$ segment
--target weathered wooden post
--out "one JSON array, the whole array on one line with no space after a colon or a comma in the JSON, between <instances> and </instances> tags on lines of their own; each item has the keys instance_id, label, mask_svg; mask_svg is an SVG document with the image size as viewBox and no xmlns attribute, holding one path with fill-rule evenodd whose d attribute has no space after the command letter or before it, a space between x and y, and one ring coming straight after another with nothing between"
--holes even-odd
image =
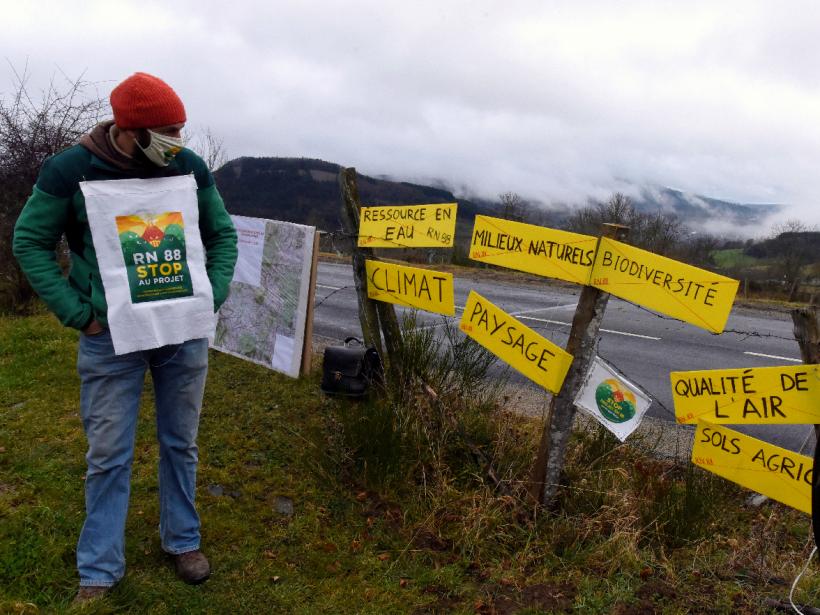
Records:
<instances>
[{"instance_id":1,"label":"weathered wooden post","mask_svg":"<svg viewBox=\"0 0 820 615\"><path fill-rule=\"evenodd\" d=\"M571 434L575 415L574 398L581 386L597 350L599 330L610 294L587 285L582 290L574 317L566 349L574 358L559 393L552 398L538 453L531 477L530 493L534 501L545 506L551 505L555 497L564 463L567 443ZM628 227L612 224L603 224L601 236L623 241L628 234Z\"/></svg>"},{"instance_id":2,"label":"weathered wooden post","mask_svg":"<svg viewBox=\"0 0 820 615\"><path fill-rule=\"evenodd\" d=\"M358 194L355 168L342 168L339 173L339 183L343 206L344 220L347 233L352 239L352 261L354 278L358 299L359 315L365 344L374 347L384 356L381 341L383 332L387 353L387 362L391 372L396 373L400 370L399 360L402 342L401 333L393 305L384 302L371 300L367 294L367 288L365 260L375 258L371 248L358 247L357 242L361 206Z\"/></svg>"},{"instance_id":3,"label":"weathered wooden post","mask_svg":"<svg viewBox=\"0 0 820 615\"><path fill-rule=\"evenodd\" d=\"M794 327L794 334L801 351L801 356L805 364L815 364L820 363L820 320L818 320L820 314L817 307L808 307L804 308L797 308L791 311ZM815 425L815 432L816 440L820 443L820 425Z\"/></svg>"}]
</instances>

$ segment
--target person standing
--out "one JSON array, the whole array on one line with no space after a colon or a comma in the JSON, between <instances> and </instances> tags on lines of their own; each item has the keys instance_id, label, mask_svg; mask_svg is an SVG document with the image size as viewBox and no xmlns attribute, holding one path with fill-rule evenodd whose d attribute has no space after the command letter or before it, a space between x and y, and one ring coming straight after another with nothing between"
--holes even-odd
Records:
<instances>
[{"instance_id":1,"label":"person standing","mask_svg":"<svg viewBox=\"0 0 820 615\"><path fill-rule=\"evenodd\" d=\"M125 529L138 409L146 371L151 373L156 401L156 422L159 456L160 537L163 550L173 557L178 576L187 583L203 583L210 575L210 564L200 549L200 520L194 504L198 451L196 441L208 363L208 337L213 335L216 311L227 296L237 256L236 232L204 160L183 146L181 131L187 119L184 105L174 90L158 77L139 72L127 78L110 92L113 120L99 124L77 144L47 159L14 228L13 251L33 288L64 325L81 331L78 354L81 417L88 444L85 490L86 516L76 549L80 586L75 602L83 602L103 595L125 575ZM55 257L55 246L64 232L71 254L71 272L64 278Z\"/></svg>"}]
</instances>

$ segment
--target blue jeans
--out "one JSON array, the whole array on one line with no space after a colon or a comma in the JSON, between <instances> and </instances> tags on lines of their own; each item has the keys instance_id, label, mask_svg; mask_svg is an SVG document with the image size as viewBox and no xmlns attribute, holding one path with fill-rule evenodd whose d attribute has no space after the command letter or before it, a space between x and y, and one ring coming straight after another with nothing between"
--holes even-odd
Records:
<instances>
[{"instance_id":1,"label":"blue jeans","mask_svg":"<svg viewBox=\"0 0 820 615\"><path fill-rule=\"evenodd\" d=\"M200 542L200 521L194 505L198 452L196 440L207 371L208 343L205 338L147 351L116 355L108 330L98 335L81 335L78 354L78 371L81 381L81 416L89 447L86 457L88 467L85 482L86 517L77 546L77 561L81 586L113 586L125 573L124 541L137 418L146 369L151 371L156 401L156 423L160 454L159 464L160 534L162 549L174 555L198 549Z\"/></svg>"}]
</instances>

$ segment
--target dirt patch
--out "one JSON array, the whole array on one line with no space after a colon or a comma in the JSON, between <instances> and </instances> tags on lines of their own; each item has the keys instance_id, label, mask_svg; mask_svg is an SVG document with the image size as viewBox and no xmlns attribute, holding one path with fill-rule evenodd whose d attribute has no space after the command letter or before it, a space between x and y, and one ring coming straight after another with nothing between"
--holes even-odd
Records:
<instances>
[{"instance_id":1,"label":"dirt patch","mask_svg":"<svg viewBox=\"0 0 820 615\"><path fill-rule=\"evenodd\" d=\"M415 609L411 615L445 615L451 613L456 610L461 603L458 599L450 595L448 590L443 586L432 584L424 588L423 593L428 595L435 596L435 601L430 604Z\"/></svg>"},{"instance_id":2,"label":"dirt patch","mask_svg":"<svg viewBox=\"0 0 820 615\"><path fill-rule=\"evenodd\" d=\"M536 609L556 613L564 612L570 614L573 610L573 605L576 593L576 589L573 584L565 582L552 584L537 584L525 587L521 592L511 588L505 588L496 598L493 603L488 605L482 613L489 615L513 615L524 609Z\"/></svg>"},{"instance_id":3,"label":"dirt patch","mask_svg":"<svg viewBox=\"0 0 820 615\"><path fill-rule=\"evenodd\" d=\"M667 600L674 600L678 594L674 587L665 581L658 579L650 579L639 588L636 593L636 597L643 600L650 600L655 601L656 599Z\"/></svg>"},{"instance_id":4,"label":"dirt patch","mask_svg":"<svg viewBox=\"0 0 820 615\"><path fill-rule=\"evenodd\" d=\"M430 550L440 552L448 551L452 549L452 541L443 539L428 530L423 530L413 538L413 543L417 548Z\"/></svg>"}]
</instances>

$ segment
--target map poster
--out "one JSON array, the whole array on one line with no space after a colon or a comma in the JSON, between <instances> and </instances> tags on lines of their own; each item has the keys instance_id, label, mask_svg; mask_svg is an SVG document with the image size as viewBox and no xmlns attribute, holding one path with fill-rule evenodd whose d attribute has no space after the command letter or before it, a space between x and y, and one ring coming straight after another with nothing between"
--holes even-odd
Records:
<instances>
[{"instance_id":1,"label":"map poster","mask_svg":"<svg viewBox=\"0 0 820 615\"><path fill-rule=\"evenodd\" d=\"M651 399L639 388L625 379L603 360L596 356L590 367L585 380L574 401L575 405L594 418L616 436L622 442L638 427L646 411L651 404Z\"/></svg>"},{"instance_id":2,"label":"map poster","mask_svg":"<svg viewBox=\"0 0 820 615\"><path fill-rule=\"evenodd\" d=\"M305 328L310 294L315 228L292 223L239 216L231 216L238 235L238 259L228 298L219 311L216 332L213 347L218 350L251 361L295 378L299 376L305 338Z\"/></svg>"}]
</instances>

